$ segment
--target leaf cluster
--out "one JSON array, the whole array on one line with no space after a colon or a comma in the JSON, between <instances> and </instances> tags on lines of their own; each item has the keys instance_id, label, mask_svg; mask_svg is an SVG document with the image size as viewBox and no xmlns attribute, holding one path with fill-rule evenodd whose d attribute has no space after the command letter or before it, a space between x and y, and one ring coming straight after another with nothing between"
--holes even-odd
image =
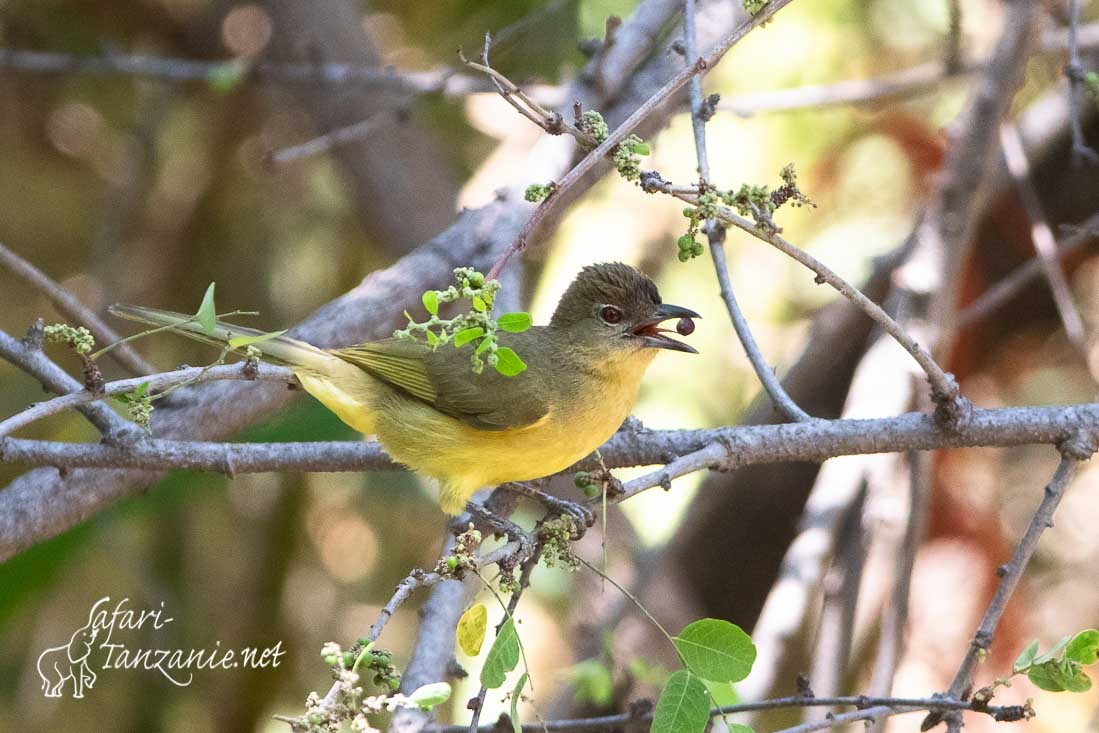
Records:
<instances>
[{"instance_id":1,"label":"leaf cluster","mask_svg":"<svg viewBox=\"0 0 1099 733\"><path fill-rule=\"evenodd\" d=\"M526 369L526 364L513 349L499 344L498 332L520 333L532 327L532 318L529 313L521 312L506 313L492 319L492 309L501 284L496 280L487 280L483 274L470 268L455 268L454 273L456 283L445 290L429 290L422 293L421 301L430 318L418 323L406 310L407 328L396 330L393 335L399 339L416 339L421 337L434 349L451 343L456 349L472 344L471 367L474 373L481 373L486 364L505 376L515 376ZM440 305L469 300L470 309L451 318L439 317Z\"/></svg>"}]
</instances>

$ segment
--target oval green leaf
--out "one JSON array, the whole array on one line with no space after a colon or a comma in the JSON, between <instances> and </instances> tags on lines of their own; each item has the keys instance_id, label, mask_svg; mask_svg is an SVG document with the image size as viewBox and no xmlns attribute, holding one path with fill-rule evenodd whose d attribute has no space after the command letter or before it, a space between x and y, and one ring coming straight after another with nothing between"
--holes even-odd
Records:
<instances>
[{"instance_id":1,"label":"oval green leaf","mask_svg":"<svg viewBox=\"0 0 1099 733\"><path fill-rule=\"evenodd\" d=\"M456 633L458 643L463 652L472 657L476 657L480 652L486 634L487 622L487 609L484 603L479 603L472 606L464 612L458 623Z\"/></svg>"},{"instance_id":2,"label":"oval green leaf","mask_svg":"<svg viewBox=\"0 0 1099 733\"><path fill-rule=\"evenodd\" d=\"M483 312L487 309L487 305L485 300L480 296L473 296L471 302L474 309L479 312Z\"/></svg>"},{"instance_id":3,"label":"oval green leaf","mask_svg":"<svg viewBox=\"0 0 1099 733\"><path fill-rule=\"evenodd\" d=\"M501 374L505 376L516 376L528 367L513 350L507 347L499 347L495 353L498 359L495 369Z\"/></svg>"},{"instance_id":4,"label":"oval green leaf","mask_svg":"<svg viewBox=\"0 0 1099 733\"><path fill-rule=\"evenodd\" d=\"M688 669L704 679L719 682L736 682L744 679L750 672L756 656L756 650L749 636L739 626L723 620L707 618L689 624L673 640Z\"/></svg>"},{"instance_id":5,"label":"oval green leaf","mask_svg":"<svg viewBox=\"0 0 1099 733\"><path fill-rule=\"evenodd\" d=\"M1083 665L1089 665L1099 661L1099 630L1089 629L1077 634L1067 645L1065 649L1065 657Z\"/></svg>"},{"instance_id":6,"label":"oval green leaf","mask_svg":"<svg viewBox=\"0 0 1099 733\"><path fill-rule=\"evenodd\" d=\"M479 327L474 327L458 331L454 336L454 347L460 347L474 340L483 336L485 332L483 328Z\"/></svg>"},{"instance_id":7,"label":"oval green leaf","mask_svg":"<svg viewBox=\"0 0 1099 733\"><path fill-rule=\"evenodd\" d=\"M533 320L531 314L524 312L514 312L501 315L497 320L497 324L502 330L513 333L518 333L528 330L533 324Z\"/></svg>"},{"instance_id":8,"label":"oval green leaf","mask_svg":"<svg viewBox=\"0 0 1099 733\"><path fill-rule=\"evenodd\" d=\"M424 685L413 691L409 696L410 700L422 709L420 710L429 711L434 707L447 701L451 694L451 688L449 684L445 682L438 682Z\"/></svg>"},{"instance_id":9,"label":"oval green leaf","mask_svg":"<svg viewBox=\"0 0 1099 733\"><path fill-rule=\"evenodd\" d=\"M709 698L702 680L687 670L680 670L672 674L662 691L654 711L651 729L651 733L700 733L705 730L710 717Z\"/></svg>"},{"instance_id":10,"label":"oval green leaf","mask_svg":"<svg viewBox=\"0 0 1099 733\"><path fill-rule=\"evenodd\" d=\"M424 292L422 296L422 303L429 314L434 316L438 314L439 302L439 295L438 291L430 290Z\"/></svg>"},{"instance_id":11,"label":"oval green leaf","mask_svg":"<svg viewBox=\"0 0 1099 733\"><path fill-rule=\"evenodd\" d=\"M1013 671L1018 673L1027 669L1034 661L1037 655L1039 645L1039 641L1035 639L1023 649L1013 664Z\"/></svg>"},{"instance_id":12,"label":"oval green leaf","mask_svg":"<svg viewBox=\"0 0 1099 733\"><path fill-rule=\"evenodd\" d=\"M205 293L201 304L195 315L196 319L203 331L207 335L213 335L216 329L217 321L214 299L215 283L211 283L208 287Z\"/></svg>"},{"instance_id":13,"label":"oval green leaf","mask_svg":"<svg viewBox=\"0 0 1099 733\"><path fill-rule=\"evenodd\" d=\"M481 684L488 689L495 689L501 687L506 680L507 674L517 666L520 655L519 641L512 616L508 617L498 632L486 658L480 677Z\"/></svg>"},{"instance_id":14,"label":"oval green leaf","mask_svg":"<svg viewBox=\"0 0 1099 733\"><path fill-rule=\"evenodd\" d=\"M281 336L287 332L286 329L257 335L242 336L230 338L227 343L230 348L238 348L265 342Z\"/></svg>"}]
</instances>

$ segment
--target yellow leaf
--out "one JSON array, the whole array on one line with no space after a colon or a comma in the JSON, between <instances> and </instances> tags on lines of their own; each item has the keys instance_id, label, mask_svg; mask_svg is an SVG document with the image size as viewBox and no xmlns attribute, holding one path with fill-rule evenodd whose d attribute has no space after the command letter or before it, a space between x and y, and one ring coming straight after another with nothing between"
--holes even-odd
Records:
<instances>
[{"instance_id":1,"label":"yellow leaf","mask_svg":"<svg viewBox=\"0 0 1099 733\"><path fill-rule=\"evenodd\" d=\"M459 646L467 655L474 657L478 655L485 637L487 625L487 609L484 603L478 603L467 609L458 622L456 634Z\"/></svg>"}]
</instances>

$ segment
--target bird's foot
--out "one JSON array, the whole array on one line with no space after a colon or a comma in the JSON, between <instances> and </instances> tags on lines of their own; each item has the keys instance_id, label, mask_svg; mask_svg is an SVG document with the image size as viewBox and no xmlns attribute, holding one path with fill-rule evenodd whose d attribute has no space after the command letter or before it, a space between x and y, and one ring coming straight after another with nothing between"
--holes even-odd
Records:
<instances>
[{"instance_id":1,"label":"bird's foot","mask_svg":"<svg viewBox=\"0 0 1099 733\"><path fill-rule=\"evenodd\" d=\"M530 556L534 545L534 537L519 526L506 518L492 512L481 505L473 502L467 502L465 509L467 514L473 519L475 524L480 524L482 528L494 534L507 537L508 540L518 544L517 557L522 559Z\"/></svg>"},{"instance_id":2,"label":"bird's foot","mask_svg":"<svg viewBox=\"0 0 1099 733\"><path fill-rule=\"evenodd\" d=\"M525 484L514 482L502 486L508 490L528 497L542 504L554 513L571 517L576 521L578 538L583 536L586 530L595 524L595 515L591 510L582 504L571 501L554 496Z\"/></svg>"},{"instance_id":3,"label":"bird's foot","mask_svg":"<svg viewBox=\"0 0 1099 733\"><path fill-rule=\"evenodd\" d=\"M472 502L467 502L465 510L475 522L482 524L488 529L495 534L506 536L510 539L519 539L527 534L521 527L502 516L495 514L479 504Z\"/></svg>"}]
</instances>

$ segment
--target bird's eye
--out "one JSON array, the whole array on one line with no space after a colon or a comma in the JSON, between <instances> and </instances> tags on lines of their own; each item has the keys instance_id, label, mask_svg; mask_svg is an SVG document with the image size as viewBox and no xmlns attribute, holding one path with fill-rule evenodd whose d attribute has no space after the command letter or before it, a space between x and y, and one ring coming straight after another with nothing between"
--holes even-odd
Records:
<instances>
[{"instance_id":1,"label":"bird's eye","mask_svg":"<svg viewBox=\"0 0 1099 733\"><path fill-rule=\"evenodd\" d=\"M606 305L601 309L599 314L601 319L608 324L616 324L621 322L623 315L620 309L612 305Z\"/></svg>"}]
</instances>

